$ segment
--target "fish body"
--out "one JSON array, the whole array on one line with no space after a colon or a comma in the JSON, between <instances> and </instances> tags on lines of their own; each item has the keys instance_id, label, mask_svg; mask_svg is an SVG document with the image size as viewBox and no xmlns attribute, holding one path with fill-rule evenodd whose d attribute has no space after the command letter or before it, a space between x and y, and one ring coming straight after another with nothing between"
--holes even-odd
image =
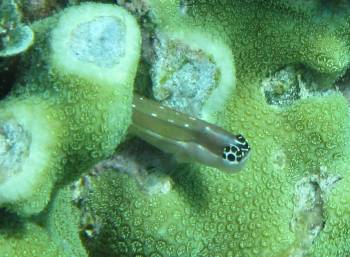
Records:
<instances>
[{"instance_id":1,"label":"fish body","mask_svg":"<svg viewBox=\"0 0 350 257\"><path fill-rule=\"evenodd\" d=\"M217 168L223 171L230 172L235 172L241 170L250 154L250 147L248 143L242 135L235 135L219 127L202 120L195 118L183 113L175 111L156 102L135 94L133 104L133 108L132 123L129 129L129 132L161 150L167 153L173 154L178 162L198 162L205 165Z\"/></svg>"}]
</instances>

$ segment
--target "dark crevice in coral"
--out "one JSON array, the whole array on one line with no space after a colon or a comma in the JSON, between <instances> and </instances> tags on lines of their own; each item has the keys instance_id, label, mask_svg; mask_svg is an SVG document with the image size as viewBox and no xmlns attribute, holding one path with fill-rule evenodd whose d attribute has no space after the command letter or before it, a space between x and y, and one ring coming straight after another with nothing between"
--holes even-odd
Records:
<instances>
[{"instance_id":1,"label":"dark crevice in coral","mask_svg":"<svg viewBox=\"0 0 350 257\"><path fill-rule=\"evenodd\" d=\"M47 17L62 9L65 5L60 1L52 0L43 0L39 1L18 1L19 6L23 14L23 21L26 23L30 23Z\"/></svg>"},{"instance_id":2,"label":"dark crevice in coral","mask_svg":"<svg viewBox=\"0 0 350 257\"><path fill-rule=\"evenodd\" d=\"M143 192L150 195L157 194L165 194L172 190L176 190L178 193L183 194L183 200L188 201L191 206L199 211L206 207L207 199L207 189L202 181L198 166L193 165L189 168L189 164L178 164L172 155L163 152L143 141L137 138L132 138L125 141L118 149L114 155L96 165L93 169L92 174L97 175L106 170L110 169L125 173L131 176L137 183Z\"/></svg>"},{"instance_id":3,"label":"dark crevice in coral","mask_svg":"<svg viewBox=\"0 0 350 257\"><path fill-rule=\"evenodd\" d=\"M337 87L347 100L349 100L348 101L350 105L350 69L348 69L342 77L337 80L336 85Z\"/></svg>"},{"instance_id":4,"label":"dark crevice in coral","mask_svg":"<svg viewBox=\"0 0 350 257\"><path fill-rule=\"evenodd\" d=\"M1 219L0 228L0 234L4 236L5 235L9 237L12 236L19 236L23 233L24 227L24 220L15 214L10 212L3 208L0 208L0 221Z\"/></svg>"},{"instance_id":5,"label":"dark crevice in coral","mask_svg":"<svg viewBox=\"0 0 350 257\"><path fill-rule=\"evenodd\" d=\"M330 90L336 90L337 86L336 81L337 77L332 75L320 73L302 64L298 64L294 65L289 65L267 75L265 79L262 80L261 85L262 91L267 103L272 106L279 107L285 107L293 104L300 99L306 98L310 96L324 93Z\"/></svg>"},{"instance_id":6,"label":"dark crevice in coral","mask_svg":"<svg viewBox=\"0 0 350 257\"><path fill-rule=\"evenodd\" d=\"M300 77L298 71L295 67L291 66L287 66L271 74L264 79L261 84L262 88L266 101L270 105L281 107L291 105L301 97L301 87L299 79Z\"/></svg>"},{"instance_id":7,"label":"dark crevice in coral","mask_svg":"<svg viewBox=\"0 0 350 257\"><path fill-rule=\"evenodd\" d=\"M142 46L141 56L139 64L138 71L136 75L134 87L136 92L147 97L148 98L153 99L152 92L152 83L151 74L150 70L155 58L155 54L153 46L155 38L155 24L151 20L151 16L149 8L147 1L143 0L116 0L117 4L125 8L133 14L137 18L139 25L140 23L142 41L141 48Z\"/></svg>"},{"instance_id":8,"label":"dark crevice in coral","mask_svg":"<svg viewBox=\"0 0 350 257\"><path fill-rule=\"evenodd\" d=\"M14 58L0 58L0 100L7 96L11 89L14 82L16 78L18 63L18 58L16 57Z\"/></svg>"},{"instance_id":9,"label":"dark crevice in coral","mask_svg":"<svg viewBox=\"0 0 350 257\"><path fill-rule=\"evenodd\" d=\"M347 17L349 13L349 1L347 0L320 0L322 7L323 13L326 15L330 16L330 15L339 17L344 16L342 17Z\"/></svg>"},{"instance_id":10,"label":"dark crevice in coral","mask_svg":"<svg viewBox=\"0 0 350 257\"><path fill-rule=\"evenodd\" d=\"M164 192L169 182L169 178L167 178L176 168L176 163L172 156L161 151L141 140L136 138L131 138L125 142L120 146L115 154L108 159L101 162L94 167L94 173L97 174L104 171L104 170L111 169L128 174L136 180L142 191L146 192L150 194Z\"/></svg>"},{"instance_id":11,"label":"dark crevice in coral","mask_svg":"<svg viewBox=\"0 0 350 257\"><path fill-rule=\"evenodd\" d=\"M195 213L200 213L208 209L208 202L210 198L208 187L203 181L199 166L194 164L190 168L188 164L180 164L176 170L176 172L173 172L170 176L174 182L174 186L176 190L179 194L183 195L183 200L187 202L191 206Z\"/></svg>"},{"instance_id":12,"label":"dark crevice in coral","mask_svg":"<svg viewBox=\"0 0 350 257\"><path fill-rule=\"evenodd\" d=\"M309 67L304 65L299 65L298 68L300 73L301 79L304 83L308 91L313 92L311 93L320 92L324 92L330 89L335 89L335 84L336 82L339 78L340 74L330 74L320 73L320 72Z\"/></svg>"}]
</instances>

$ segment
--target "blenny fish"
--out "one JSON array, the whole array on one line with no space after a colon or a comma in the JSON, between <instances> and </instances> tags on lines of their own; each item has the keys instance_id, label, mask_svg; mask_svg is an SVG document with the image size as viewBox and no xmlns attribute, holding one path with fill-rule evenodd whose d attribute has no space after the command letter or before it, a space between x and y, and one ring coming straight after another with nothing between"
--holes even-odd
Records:
<instances>
[{"instance_id":1,"label":"blenny fish","mask_svg":"<svg viewBox=\"0 0 350 257\"><path fill-rule=\"evenodd\" d=\"M245 138L241 135L234 135L227 131L217 126L161 105L158 102L147 99L139 95L135 94L133 104L132 124L129 128L129 132L161 150L167 153L173 154L178 162L198 162L202 164L216 168L220 170L232 173L241 170L250 155L250 147Z\"/></svg>"}]
</instances>

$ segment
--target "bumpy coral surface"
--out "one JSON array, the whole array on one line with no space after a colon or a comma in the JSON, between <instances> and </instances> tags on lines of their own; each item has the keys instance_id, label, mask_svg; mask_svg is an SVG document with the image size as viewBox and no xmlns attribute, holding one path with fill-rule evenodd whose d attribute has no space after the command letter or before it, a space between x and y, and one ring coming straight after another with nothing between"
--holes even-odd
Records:
<instances>
[{"instance_id":1,"label":"bumpy coral surface","mask_svg":"<svg viewBox=\"0 0 350 257\"><path fill-rule=\"evenodd\" d=\"M20 256L31 256L35 257L46 256L66 256L64 255L60 255L60 251L58 246L52 241L48 233L41 227L37 224L28 221L24 222L20 220L15 219L9 215L4 213L1 213L2 224L0 230L1 234L0 241L1 255L5 257Z\"/></svg>"},{"instance_id":2,"label":"bumpy coral surface","mask_svg":"<svg viewBox=\"0 0 350 257\"><path fill-rule=\"evenodd\" d=\"M78 208L72 204L72 191L69 186L65 186L55 194L47 211L43 212L40 216L30 220L17 217L3 211L0 214L1 219L0 234L0 250L1 256L8 257L21 256L40 257L44 256L61 257L86 257L87 254L79 238L79 222L80 212Z\"/></svg>"},{"instance_id":3,"label":"bumpy coral surface","mask_svg":"<svg viewBox=\"0 0 350 257\"><path fill-rule=\"evenodd\" d=\"M225 127L231 131L243 133L252 145L252 155L247 167L238 175L226 175L217 170L197 165L183 165L173 169L154 168L168 177L162 190L151 194L132 178L124 174L109 170L92 181L92 190L88 197L87 210L95 216L95 224L99 224L99 232L92 239L86 239L86 244L94 256L159 256L343 256L349 253L349 241L348 214L350 210L345 203L348 197L349 149L349 129L348 104L339 91L326 89L332 87L332 82L346 71L350 57L346 14L334 3L331 10L340 12L336 19L327 12L326 6L311 3L303 7L299 2L267 1L171 1L151 1L151 16L161 30L177 32L183 30L203 31L220 38L231 47L235 59L237 78L236 89L220 116ZM287 65L302 67L303 72L286 69L287 73L296 73L294 84L303 89L296 95L288 91L293 85L271 86L273 93L266 95L266 79L286 83L277 72ZM327 85L305 85L302 75L307 73L315 81L320 78L328 81ZM276 104L280 99L270 99L285 93L282 104ZM268 79L270 72L275 79Z\"/></svg>"},{"instance_id":4,"label":"bumpy coral surface","mask_svg":"<svg viewBox=\"0 0 350 257\"><path fill-rule=\"evenodd\" d=\"M67 183L92 165L111 154L125 135L131 119L132 86L138 62L140 39L139 30L134 18L123 9L113 5L108 5L89 3L78 7L68 8L56 16L36 23L33 27L37 35L36 43L32 50L22 59L22 67L11 95L0 103L0 152L0 205L5 206L21 215L30 215L43 211L57 182Z\"/></svg>"},{"instance_id":5,"label":"bumpy coral surface","mask_svg":"<svg viewBox=\"0 0 350 257\"><path fill-rule=\"evenodd\" d=\"M350 62L349 41L349 7L347 1L177 0L150 0L146 1L120 1L152 23L147 35L185 35L191 31L209 40L208 46L225 46L233 57L235 90L227 90L216 116L217 123L233 133L242 133L250 143L252 152L246 167L238 174L229 174L197 164L174 165L169 158L133 140L126 141L115 157L96 167L93 173L78 180L71 191L66 184L93 164L111 154L124 135L129 121L132 85L138 59L136 40L121 42L124 28L101 5L87 4L82 6L94 6L93 10L69 9L55 17L32 26L39 36L33 50L25 55L21 73L11 97L1 102L0 123L0 168L4 167L0 177L0 183L22 172L21 160L28 158L29 144L37 143L36 153L45 153L43 167L29 198L24 189L29 187L10 187L10 191L3 190L0 199L8 203L7 207L21 215L38 214L31 218L23 218L1 211L0 242L0 255L9 256L164 256L204 257L229 256L346 256L350 254L349 199L350 136L349 103L335 87L336 80L346 73ZM198 60L219 64L220 58L209 58L196 49L196 56L185 59L182 50L202 48L189 42L187 46L182 45L173 51L187 65L171 67L159 64L159 60L142 60L141 78L151 65L153 83L159 74L167 74L158 82L166 84L172 73L177 82L196 82L187 76L206 73L193 63ZM123 93L114 107L114 99L121 93L109 90L115 83L124 85ZM163 49L146 49L154 59ZM133 58L115 58L130 50ZM122 59L124 65L116 70L110 69ZM19 220L23 222L23 227L11 226ZM152 84L144 85L143 91L149 92ZM72 198L80 208L80 213L72 203ZM116 42L121 43L121 48L115 48ZM77 221L80 215L80 234Z\"/></svg>"}]
</instances>

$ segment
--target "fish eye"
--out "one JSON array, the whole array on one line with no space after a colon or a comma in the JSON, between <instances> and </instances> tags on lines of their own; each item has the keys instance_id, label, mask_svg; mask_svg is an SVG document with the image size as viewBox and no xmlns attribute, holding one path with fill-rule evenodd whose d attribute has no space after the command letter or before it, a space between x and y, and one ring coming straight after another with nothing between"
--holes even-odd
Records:
<instances>
[{"instance_id":1,"label":"fish eye","mask_svg":"<svg viewBox=\"0 0 350 257\"><path fill-rule=\"evenodd\" d=\"M237 135L236 136L236 140L243 143L246 141L244 137L240 134L239 134Z\"/></svg>"},{"instance_id":2,"label":"fish eye","mask_svg":"<svg viewBox=\"0 0 350 257\"><path fill-rule=\"evenodd\" d=\"M238 163L242 161L248 154L250 150L250 147L248 143L245 138L241 135L237 135L234 142L225 146L224 146L222 155L223 159L228 161L231 163Z\"/></svg>"}]
</instances>

